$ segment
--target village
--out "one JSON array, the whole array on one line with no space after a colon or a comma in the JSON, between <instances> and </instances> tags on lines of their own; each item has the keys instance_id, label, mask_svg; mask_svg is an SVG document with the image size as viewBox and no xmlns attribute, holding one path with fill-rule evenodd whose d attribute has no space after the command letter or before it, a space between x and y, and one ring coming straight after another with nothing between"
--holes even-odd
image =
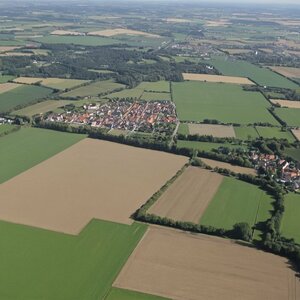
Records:
<instances>
[{"instance_id":1,"label":"village","mask_svg":"<svg viewBox=\"0 0 300 300\"><path fill-rule=\"evenodd\" d=\"M46 116L44 120L51 122L58 122L79 125L89 125L98 128L104 128L131 131L140 131L142 132L151 133L160 128L168 128L167 124L175 126L178 122L176 114L175 105L169 101L150 101L152 102L143 101L111 100L103 104L89 104L85 105L78 111L66 111L62 113L52 113Z\"/></svg>"}]
</instances>

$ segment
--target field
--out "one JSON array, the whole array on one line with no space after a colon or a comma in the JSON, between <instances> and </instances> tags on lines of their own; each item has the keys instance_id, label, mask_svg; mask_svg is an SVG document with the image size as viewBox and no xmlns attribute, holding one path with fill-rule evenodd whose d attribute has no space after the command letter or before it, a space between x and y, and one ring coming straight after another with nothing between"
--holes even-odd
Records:
<instances>
[{"instance_id":1,"label":"field","mask_svg":"<svg viewBox=\"0 0 300 300\"><path fill-rule=\"evenodd\" d=\"M300 129L293 129L292 132L294 136L295 136L298 141L300 141Z\"/></svg>"},{"instance_id":2,"label":"field","mask_svg":"<svg viewBox=\"0 0 300 300\"><path fill-rule=\"evenodd\" d=\"M206 142L190 141L178 140L177 143L177 147L182 148L189 148L197 150L210 151L213 149L217 149L220 147L227 147L231 149L244 148L245 148L245 146L236 144L224 143L214 143Z\"/></svg>"},{"instance_id":3,"label":"field","mask_svg":"<svg viewBox=\"0 0 300 300\"><path fill-rule=\"evenodd\" d=\"M24 84L35 84L42 81L42 78L34 77L18 77L13 80L13 81L17 83Z\"/></svg>"},{"instance_id":4,"label":"field","mask_svg":"<svg viewBox=\"0 0 300 300\"><path fill-rule=\"evenodd\" d=\"M281 67L278 66L274 67L268 67L270 68L276 72L284 76L292 78L300 78L300 68L286 67Z\"/></svg>"},{"instance_id":5,"label":"field","mask_svg":"<svg viewBox=\"0 0 300 300\"><path fill-rule=\"evenodd\" d=\"M11 180L4 183L0 186L0 219L23 224L71 234L77 234L94 218L128 224L132 223L130 216L170 179L187 161L186 157L148 150L92 139L85 139L66 150L29 170ZM22 215L18 214L22 210Z\"/></svg>"},{"instance_id":6,"label":"field","mask_svg":"<svg viewBox=\"0 0 300 300\"><path fill-rule=\"evenodd\" d=\"M238 77L226 76L216 75L198 74L186 73L181 74L183 75L184 80L199 81L211 82L220 83L226 83L239 84L254 85L254 83L247 78L243 77Z\"/></svg>"},{"instance_id":7,"label":"field","mask_svg":"<svg viewBox=\"0 0 300 300\"><path fill-rule=\"evenodd\" d=\"M281 100L279 99L272 99L271 102L275 104L279 104L281 107L294 108L298 108L299 110L300 106L300 101Z\"/></svg>"},{"instance_id":8,"label":"field","mask_svg":"<svg viewBox=\"0 0 300 300\"><path fill-rule=\"evenodd\" d=\"M89 96L95 96L112 91L116 89L120 89L126 87L122 84L116 83L111 80L103 80L105 81L100 81L94 82L88 85L80 87L65 93L61 94L62 97L67 98L73 98Z\"/></svg>"},{"instance_id":9,"label":"field","mask_svg":"<svg viewBox=\"0 0 300 300\"><path fill-rule=\"evenodd\" d=\"M298 148L286 148L284 152L287 155L291 157L299 162L300 162L300 149Z\"/></svg>"},{"instance_id":10,"label":"field","mask_svg":"<svg viewBox=\"0 0 300 300\"><path fill-rule=\"evenodd\" d=\"M262 86L279 87L283 88L296 89L300 87L298 85L282 76L277 74L266 68L262 68L252 64L245 61L231 60L226 57L219 58L211 60L211 64L223 74L230 76L238 76L250 78L252 80L256 83Z\"/></svg>"},{"instance_id":11,"label":"field","mask_svg":"<svg viewBox=\"0 0 300 300\"><path fill-rule=\"evenodd\" d=\"M295 139L291 132L287 131L282 131L281 128L273 127L261 127L257 126L256 129L260 136L264 138L273 138L282 139L286 139L290 142L294 142L295 140Z\"/></svg>"},{"instance_id":12,"label":"field","mask_svg":"<svg viewBox=\"0 0 300 300\"><path fill-rule=\"evenodd\" d=\"M41 99L47 96L52 93L52 90L47 88L36 86L31 86L25 85L27 86L21 86L7 92L0 94L0 112L6 112L11 110L20 105L27 105L39 99Z\"/></svg>"},{"instance_id":13,"label":"field","mask_svg":"<svg viewBox=\"0 0 300 300\"><path fill-rule=\"evenodd\" d=\"M16 115L32 117L32 116L50 111L56 110L58 108L74 102L75 101L69 100L45 100L47 101L40 102L26 107L19 110L13 112L12 114Z\"/></svg>"},{"instance_id":14,"label":"field","mask_svg":"<svg viewBox=\"0 0 300 300\"><path fill-rule=\"evenodd\" d=\"M178 130L178 134L182 134L186 135L190 134L188 124L186 123L180 123Z\"/></svg>"},{"instance_id":15,"label":"field","mask_svg":"<svg viewBox=\"0 0 300 300\"><path fill-rule=\"evenodd\" d=\"M245 127L239 126L241 127L234 127L235 134L238 139L247 140L250 138L250 139L254 139L258 137L260 137L259 136L255 128L256 127Z\"/></svg>"},{"instance_id":16,"label":"field","mask_svg":"<svg viewBox=\"0 0 300 300\"><path fill-rule=\"evenodd\" d=\"M14 76L6 75L0 75L0 83L5 83L9 81L14 79Z\"/></svg>"},{"instance_id":17,"label":"field","mask_svg":"<svg viewBox=\"0 0 300 300\"><path fill-rule=\"evenodd\" d=\"M85 137L82 135L58 132L43 129L29 128L23 128L16 132L0 138L0 183L4 182L32 167L54 155L72 145Z\"/></svg>"},{"instance_id":18,"label":"field","mask_svg":"<svg viewBox=\"0 0 300 300\"><path fill-rule=\"evenodd\" d=\"M151 101L162 100L166 100L170 101L171 99L171 95L170 93L150 92L143 92L140 99L142 100Z\"/></svg>"},{"instance_id":19,"label":"field","mask_svg":"<svg viewBox=\"0 0 300 300\"><path fill-rule=\"evenodd\" d=\"M98 36L102 36L109 37L119 35L141 35L154 38L158 38L161 36L153 34L152 34L145 32L134 30L127 29L121 28L116 28L114 29L108 29L99 31L89 32L88 35Z\"/></svg>"},{"instance_id":20,"label":"field","mask_svg":"<svg viewBox=\"0 0 300 300\"><path fill-rule=\"evenodd\" d=\"M218 191L205 212L200 221L200 224L205 225L210 225L219 228L232 229L234 224L241 222L247 222L251 227L255 224L260 205L260 202L265 201L270 202L272 201L271 197L254 185L231 178L225 177Z\"/></svg>"},{"instance_id":21,"label":"field","mask_svg":"<svg viewBox=\"0 0 300 300\"><path fill-rule=\"evenodd\" d=\"M200 218L206 209L210 201L214 196L218 189L224 177L214 172L195 167L188 167L163 194L148 211L149 213L179 221L186 221L198 223Z\"/></svg>"},{"instance_id":22,"label":"field","mask_svg":"<svg viewBox=\"0 0 300 300\"><path fill-rule=\"evenodd\" d=\"M114 280L145 231L145 225L135 223L130 226L97 220L93 220L88 225L77 237L4 222L0 222L1 247L0 252L1 257L5 257L1 265L0 278L1 282L0 295L2 299L15 299L25 299L66 300L83 299L88 300L103 299L109 291ZM27 241L20 244L20 240Z\"/></svg>"},{"instance_id":23,"label":"field","mask_svg":"<svg viewBox=\"0 0 300 300\"><path fill-rule=\"evenodd\" d=\"M0 94L3 93L7 92L14 89L18 87L20 87L20 85L13 83L4 83L0 84Z\"/></svg>"},{"instance_id":24,"label":"field","mask_svg":"<svg viewBox=\"0 0 300 300\"><path fill-rule=\"evenodd\" d=\"M163 297L156 296L142 293L133 291L126 290L124 289L112 288L109 293L105 300L167 300L167 298Z\"/></svg>"},{"instance_id":25,"label":"field","mask_svg":"<svg viewBox=\"0 0 300 300\"><path fill-rule=\"evenodd\" d=\"M191 82L175 83L173 85L173 98L177 108L178 115L180 120L189 121L202 121L206 119L214 119L226 123L230 123L247 124L257 122L268 122L272 124L279 124L267 110L270 105L260 93L243 91L239 85L216 83Z\"/></svg>"},{"instance_id":26,"label":"field","mask_svg":"<svg viewBox=\"0 0 300 300\"><path fill-rule=\"evenodd\" d=\"M283 216L281 228L281 233L284 237L289 238L294 238L296 242L300 244L300 226L299 222L300 212L300 194L295 194L289 193L291 194L286 195L284 204L285 206L285 210Z\"/></svg>"},{"instance_id":27,"label":"field","mask_svg":"<svg viewBox=\"0 0 300 300\"><path fill-rule=\"evenodd\" d=\"M207 165L213 168L215 168L215 167L228 169L234 172L244 174L250 174L255 176L256 174L255 170L251 168L249 168L237 166L227 163L214 160L205 158L201 158L201 161L205 163Z\"/></svg>"},{"instance_id":28,"label":"field","mask_svg":"<svg viewBox=\"0 0 300 300\"><path fill-rule=\"evenodd\" d=\"M208 299L254 299L258 300L271 299L277 300L288 299L296 300L300 292L300 283L295 273L290 267L287 259L249 247L242 246L229 240L202 235L193 235L170 229L151 227L132 254L114 283L115 287L123 288L166 297L176 300L187 299L191 300Z\"/></svg>"},{"instance_id":29,"label":"field","mask_svg":"<svg viewBox=\"0 0 300 300\"><path fill-rule=\"evenodd\" d=\"M0 124L0 138L1 136L1 135L9 132L15 127L14 125L6 124Z\"/></svg>"},{"instance_id":30,"label":"field","mask_svg":"<svg viewBox=\"0 0 300 300\"><path fill-rule=\"evenodd\" d=\"M189 133L193 135L193 134L206 135L211 135L214 137L235 137L235 133L233 127L231 126L218 125L200 124L188 124Z\"/></svg>"},{"instance_id":31,"label":"field","mask_svg":"<svg viewBox=\"0 0 300 300\"><path fill-rule=\"evenodd\" d=\"M276 108L275 111L278 116L290 126L296 126L296 127L300 126L300 108Z\"/></svg>"}]
</instances>

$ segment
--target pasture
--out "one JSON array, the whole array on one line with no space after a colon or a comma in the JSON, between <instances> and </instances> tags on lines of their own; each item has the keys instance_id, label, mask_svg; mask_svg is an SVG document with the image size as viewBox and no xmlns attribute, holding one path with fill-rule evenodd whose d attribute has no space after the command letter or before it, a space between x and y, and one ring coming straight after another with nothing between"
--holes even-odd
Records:
<instances>
[{"instance_id":1,"label":"pasture","mask_svg":"<svg viewBox=\"0 0 300 300\"><path fill-rule=\"evenodd\" d=\"M162 217L166 217L177 221L186 221L198 223L200 218L203 214L212 198L213 198L219 187L223 179L223 176L207 170L196 167L190 167L185 170L154 204L148 211L148 213L157 215Z\"/></svg>"},{"instance_id":2,"label":"pasture","mask_svg":"<svg viewBox=\"0 0 300 300\"><path fill-rule=\"evenodd\" d=\"M25 106L40 99L44 98L51 94L53 91L50 89L42 87L37 86L33 86L23 85L25 86L20 86L11 90L7 92L3 93L0 94L0 112L7 112L19 106Z\"/></svg>"},{"instance_id":3,"label":"pasture","mask_svg":"<svg viewBox=\"0 0 300 300\"><path fill-rule=\"evenodd\" d=\"M258 122L266 122L277 125L278 123L268 111L267 109L271 106L260 93L243 91L242 87L238 85L228 84L194 82L190 81L188 82L173 83L173 97L178 113L179 119L183 121L203 121L206 119L213 119L225 123L229 123L246 124Z\"/></svg>"},{"instance_id":4,"label":"pasture","mask_svg":"<svg viewBox=\"0 0 300 300\"><path fill-rule=\"evenodd\" d=\"M61 94L61 97L68 98L76 98L90 96L98 96L98 95L110 92L116 89L121 89L125 87L125 85L117 83L116 83L112 80L105 80L103 81L97 81L92 83L72 90Z\"/></svg>"},{"instance_id":5,"label":"pasture","mask_svg":"<svg viewBox=\"0 0 300 300\"><path fill-rule=\"evenodd\" d=\"M284 152L287 155L291 157L299 162L300 162L300 149L298 148L286 148Z\"/></svg>"},{"instance_id":6,"label":"pasture","mask_svg":"<svg viewBox=\"0 0 300 300\"><path fill-rule=\"evenodd\" d=\"M156 92L143 92L143 93L140 98L142 100L149 101L166 100L171 101L171 95L172 94L163 92L164 93Z\"/></svg>"},{"instance_id":7,"label":"pasture","mask_svg":"<svg viewBox=\"0 0 300 300\"><path fill-rule=\"evenodd\" d=\"M282 139L286 139L290 142L294 142L296 140L290 131L282 131L281 128L277 127L264 127L256 126L256 129L259 135L260 136L264 138L273 138Z\"/></svg>"},{"instance_id":8,"label":"pasture","mask_svg":"<svg viewBox=\"0 0 300 300\"><path fill-rule=\"evenodd\" d=\"M6 124L0 124L0 137L6 134L7 134L13 130L15 126L14 125Z\"/></svg>"},{"instance_id":9,"label":"pasture","mask_svg":"<svg viewBox=\"0 0 300 300\"><path fill-rule=\"evenodd\" d=\"M88 300L103 299L107 295L116 276L143 235L146 229L146 225L134 223L130 226L97 220L92 220L78 236L73 236L0 221L1 244L0 255L6 259L1 263L0 278L2 283L0 289L0 298L5 299L9 294L11 299L25 299L66 300L83 299Z\"/></svg>"},{"instance_id":10,"label":"pasture","mask_svg":"<svg viewBox=\"0 0 300 300\"><path fill-rule=\"evenodd\" d=\"M290 126L294 126L299 127L300 125L300 108L276 108L275 111L278 116Z\"/></svg>"},{"instance_id":11,"label":"pasture","mask_svg":"<svg viewBox=\"0 0 300 300\"><path fill-rule=\"evenodd\" d=\"M235 133L233 127L233 126L218 125L202 124L195 124L191 123L193 124L188 124L189 133L193 135L195 134L202 135L210 135L214 137L235 137Z\"/></svg>"},{"instance_id":12,"label":"pasture","mask_svg":"<svg viewBox=\"0 0 300 300\"><path fill-rule=\"evenodd\" d=\"M182 134L186 135L190 134L188 124L186 123L180 123L178 130L178 134Z\"/></svg>"},{"instance_id":13,"label":"pasture","mask_svg":"<svg viewBox=\"0 0 300 300\"><path fill-rule=\"evenodd\" d=\"M5 83L9 81L14 79L14 76L6 75L0 75L0 84Z\"/></svg>"},{"instance_id":14,"label":"pasture","mask_svg":"<svg viewBox=\"0 0 300 300\"><path fill-rule=\"evenodd\" d=\"M260 202L265 201L270 202L273 200L267 194L256 186L236 179L225 177L218 191L200 220L200 224L213 226L217 228L232 229L234 224L241 222L246 222L251 226L256 225L257 216L260 206Z\"/></svg>"},{"instance_id":15,"label":"pasture","mask_svg":"<svg viewBox=\"0 0 300 300\"><path fill-rule=\"evenodd\" d=\"M248 247L242 246L232 241L216 237L201 235L193 235L180 231L153 226L149 228L146 234L126 263L113 285L117 287L167 297L176 300L188 299L192 300L207 299L254 299L259 300L272 299L276 300L289 299L296 300L300 290L300 283L295 272L289 266L288 259Z\"/></svg>"},{"instance_id":16,"label":"pasture","mask_svg":"<svg viewBox=\"0 0 300 300\"><path fill-rule=\"evenodd\" d=\"M82 139L86 136L75 134L65 133L42 129L32 128L23 128L16 132L0 138L0 183L4 182L34 166L65 149Z\"/></svg>"},{"instance_id":17,"label":"pasture","mask_svg":"<svg viewBox=\"0 0 300 300\"><path fill-rule=\"evenodd\" d=\"M186 157L155 151L132 147L115 143L92 139L85 139L62 152L23 173L11 180L0 185L0 219L46 229L72 234L77 234L94 218L128 224L132 223L130 216L170 179L188 161ZM18 214L22 210L22 215Z\"/></svg>"},{"instance_id":18,"label":"pasture","mask_svg":"<svg viewBox=\"0 0 300 300\"><path fill-rule=\"evenodd\" d=\"M255 128L256 127L244 126L240 126L238 127L234 127L235 134L238 139L245 140L254 139L258 137L259 137L258 133Z\"/></svg>"},{"instance_id":19,"label":"pasture","mask_svg":"<svg viewBox=\"0 0 300 300\"><path fill-rule=\"evenodd\" d=\"M291 193L287 195L286 194L284 204L285 210L283 216L281 227L281 233L284 237L289 238L294 238L296 242L300 244L300 226L299 222L300 214L300 194Z\"/></svg>"}]
</instances>

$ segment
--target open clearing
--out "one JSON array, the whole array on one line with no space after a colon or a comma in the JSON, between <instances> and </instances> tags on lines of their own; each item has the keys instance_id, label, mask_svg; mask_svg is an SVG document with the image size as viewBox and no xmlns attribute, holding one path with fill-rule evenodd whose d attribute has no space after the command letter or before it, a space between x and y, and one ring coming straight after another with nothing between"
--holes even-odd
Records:
<instances>
[{"instance_id":1,"label":"open clearing","mask_svg":"<svg viewBox=\"0 0 300 300\"><path fill-rule=\"evenodd\" d=\"M20 85L13 83L3 83L1 84L0 85L0 94L3 93L7 92L16 88L20 86Z\"/></svg>"},{"instance_id":2,"label":"open clearing","mask_svg":"<svg viewBox=\"0 0 300 300\"><path fill-rule=\"evenodd\" d=\"M173 219L173 220L186 221L197 223L207 207L210 201L214 196L218 189L224 177L214 172L195 167L188 167L163 194L147 212L163 217L167 217Z\"/></svg>"},{"instance_id":3,"label":"open clearing","mask_svg":"<svg viewBox=\"0 0 300 300\"><path fill-rule=\"evenodd\" d=\"M255 84L247 78L241 77L224 76L220 75L197 74L188 73L182 73L184 80L199 81L209 82L226 83L240 84L253 85Z\"/></svg>"},{"instance_id":4,"label":"open clearing","mask_svg":"<svg viewBox=\"0 0 300 300\"><path fill-rule=\"evenodd\" d=\"M132 223L130 216L170 179L187 161L186 157L148 150L92 139L85 139L66 150L16 177L0 186L0 219L13 222L77 235L92 218L96 218L128 224ZM143 189L137 188L143 185Z\"/></svg>"},{"instance_id":5,"label":"open clearing","mask_svg":"<svg viewBox=\"0 0 300 300\"><path fill-rule=\"evenodd\" d=\"M300 101L283 100L279 99L271 99L271 102L275 104L279 104L281 107L294 108L300 108Z\"/></svg>"},{"instance_id":6,"label":"open clearing","mask_svg":"<svg viewBox=\"0 0 300 300\"><path fill-rule=\"evenodd\" d=\"M88 35L99 36L109 37L119 35L141 35L154 38L159 38L160 36L155 34L151 34L146 32L121 28L117 28L113 29L109 29L91 32L88 33Z\"/></svg>"},{"instance_id":7,"label":"open clearing","mask_svg":"<svg viewBox=\"0 0 300 300\"><path fill-rule=\"evenodd\" d=\"M244 174L250 174L255 176L257 175L254 169L250 168L243 167L237 166L227 163L209 159L205 158L200 158L205 164L213 168L215 168L215 167L228 169L234 172Z\"/></svg>"},{"instance_id":8,"label":"open clearing","mask_svg":"<svg viewBox=\"0 0 300 300\"><path fill-rule=\"evenodd\" d=\"M204 135L210 135L214 137L235 137L235 132L233 128L233 126L217 125L203 124L188 124L189 133L193 135L193 134Z\"/></svg>"},{"instance_id":9,"label":"open clearing","mask_svg":"<svg viewBox=\"0 0 300 300\"><path fill-rule=\"evenodd\" d=\"M292 78L300 78L300 68L286 67L277 67L279 66L273 67L268 67L270 68L276 72L284 76Z\"/></svg>"},{"instance_id":10,"label":"open clearing","mask_svg":"<svg viewBox=\"0 0 300 300\"><path fill-rule=\"evenodd\" d=\"M298 141L300 141L300 129L292 129L292 132L294 136L295 136Z\"/></svg>"},{"instance_id":11,"label":"open clearing","mask_svg":"<svg viewBox=\"0 0 300 300\"><path fill-rule=\"evenodd\" d=\"M295 300L299 299L300 289L300 283L294 271L290 269L288 260L284 258L249 247L239 245L229 240L203 235L192 235L179 231L151 226L142 240L132 254L114 283L115 287L123 288L171 298L177 300L187 299L192 300L204 299L209 300L225 299L232 300L263 300L268 299L281 300L286 299Z\"/></svg>"},{"instance_id":12,"label":"open clearing","mask_svg":"<svg viewBox=\"0 0 300 300\"><path fill-rule=\"evenodd\" d=\"M6 259L1 262L0 279L1 283L0 290L0 299L6 299L16 299L73 300L77 299L86 300L104 299L117 275L129 256L146 230L146 225L134 223L130 226L97 220L93 220L88 225L78 236L73 236L0 221L0 240L1 244L0 255Z\"/></svg>"}]
</instances>

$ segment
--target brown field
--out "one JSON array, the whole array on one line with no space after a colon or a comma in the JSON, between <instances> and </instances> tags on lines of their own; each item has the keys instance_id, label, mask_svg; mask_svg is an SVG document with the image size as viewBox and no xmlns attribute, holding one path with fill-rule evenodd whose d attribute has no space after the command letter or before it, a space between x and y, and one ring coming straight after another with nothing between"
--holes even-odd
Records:
<instances>
[{"instance_id":1,"label":"brown field","mask_svg":"<svg viewBox=\"0 0 300 300\"><path fill-rule=\"evenodd\" d=\"M4 83L0 84L0 94L6 92L7 92L20 86L20 85L13 83L11 83L7 82L9 83Z\"/></svg>"},{"instance_id":2,"label":"brown field","mask_svg":"<svg viewBox=\"0 0 300 300\"><path fill-rule=\"evenodd\" d=\"M150 37L154 37L156 38L161 36L153 34L152 34L145 32L133 30L121 28L117 28L115 29L109 29L97 31L91 32L88 33L88 35L104 36L108 37L112 36L125 34L126 35L141 35Z\"/></svg>"},{"instance_id":3,"label":"brown field","mask_svg":"<svg viewBox=\"0 0 300 300\"><path fill-rule=\"evenodd\" d=\"M19 78L15 78L13 81L17 83L26 84L35 84L42 81L43 79L44 78L28 77L17 77Z\"/></svg>"},{"instance_id":4,"label":"brown field","mask_svg":"<svg viewBox=\"0 0 300 300\"><path fill-rule=\"evenodd\" d=\"M18 52L8 52L0 54L0 57L11 56L30 56L34 55L32 53Z\"/></svg>"},{"instance_id":5,"label":"brown field","mask_svg":"<svg viewBox=\"0 0 300 300\"><path fill-rule=\"evenodd\" d=\"M246 84L253 85L256 83L254 83L247 78L241 77L224 76L220 75L197 74L190 73L182 73L184 80L204 81L211 82L233 83L236 84Z\"/></svg>"},{"instance_id":6,"label":"brown field","mask_svg":"<svg viewBox=\"0 0 300 300\"><path fill-rule=\"evenodd\" d=\"M6 182L0 185L0 219L6 221L38 227L71 234L78 234L89 221L94 218L107 220L127 224L133 223L129 217L172 177L187 161L186 157L174 155L156 151L142 149L105 141L90 139L85 139L66 150Z\"/></svg>"},{"instance_id":7,"label":"brown field","mask_svg":"<svg viewBox=\"0 0 300 300\"><path fill-rule=\"evenodd\" d=\"M205 25L208 27L217 27L221 26L222 27L226 27L232 23L229 20L225 19L219 19L221 20L207 21L206 21Z\"/></svg>"},{"instance_id":8,"label":"brown field","mask_svg":"<svg viewBox=\"0 0 300 300\"><path fill-rule=\"evenodd\" d=\"M271 99L271 102L275 104L278 104L283 107L294 108L300 108L300 101L295 101L279 99Z\"/></svg>"},{"instance_id":9,"label":"brown field","mask_svg":"<svg viewBox=\"0 0 300 300\"><path fill-rule=\"evenodd\" d=\"M224 177L220 175L207 170L196 167L188 167L175 181L149 210L148 212L162 217L167 217L174 220L187 221L198 223L204 212L217 191Z\"/></svg>"},{"instance_id":10,"label":"brown field","mask_svg":"<svg viewBox=\"0 0 300 300\"><path fill-rule=\"evenodd\" d=\"M207 135L211 135L214 137L236 137L235 132L233 126L220 125L200 124L188 124L189 132L191 134Z\"/></svg>"},{"instance_id":11,"label":"brown field","mask_svg":"<svg viewBox=\"0 0 300 300\"><path fill-rule=\"evenodd\" d=\"M278 73L282 74L284 76L292 78L300 78L300 68L286 67L277 67L270 66L269 68L273 70Z\"/></svg>"},{"instance_id":12,"label":"brown field","mask_svg":"<svg viewBox=\"0 0 300 300\"><path fill-rule=\"evenodd\" d=\"M2 53L15 50L20 48L22 47L14 46L0 46L0 53Z\"/></svg>"},{"instance_id":13,"label":"brown field","mask_svg":"<svg viewBox=\"0 0 300 300\"><path fill-rule=\"evenodd\" d=\"M300 141L300 129L293 129L291 130L294 136L295 136L298 141Z\"/></svg>"},{"instance_id":14,"label":"brown field","mask_svg":"<svg viewBox=\"0 0 300 300\"><path fill-rule=\"evenodd\" d=\"M288 54L295 56L293 55L300 56L300 50L287 50L286 52L290 53Z\"/></svg>"},{"instance_id":15,"label":"brown field","mask_svg":"<svg viewBox=\"0 0 300 300\"><path fill-rule=\"evenodd\" d=\"M300 280L289 266L289 261L285 258L249 247L240 245L232 241L216 237L201 235L194 235L175 230L151 226L128 260L114 283L115 287L138 291L165 297L176 300L188 299L193 300L264 300L268 299L277 300L299 300L300 294Z\"/></svg>"},{"instance_id":16,"label":"brown field","mask_svg":"<svg viewBox=\"0 0 300 300\"><path fill-rule=\"evenodd\" d=\"M201 161L205 163L207 165L213 168L217 167L220 168L225 168L237 173L246 174L250 174L255 176L257 175L255 170L251 168L242 167L233 165L228 163L218 161L204 158L201 158Z\"/></svg>"},{"instance_id":17,"label":"brown field","mask_svg":"<svg viewBox=\"0 0 300 300\"><path fill-rule=\"evenodd\" d=\"M179 18L166 18L165 20L166 22L175 23L181 23L192 22L191 20Z\"/></svg>"},{"instance_id":18,"label":"brown field","mask_svg":"<svg viewBox=\"0 0 300 300\"><path fill-rule=\"evenodd\" d=\"M59 30L55 30L51 32L51 35L71 35L75 36L84 35L83 33L74 31Z\"/></svg>"},{"instance_id":19,"label":"brown field","mask_svg":"<svg viewBox=\"0 0 300 300\"><path fill-rule=\"evenodd\" d=\"M300 42L292 40L280 39L275 43L279 45L279 46L282 45L288 47L298 49L296 50L300 50Z\"/></svg>"},{"instance_id":20,"label":"brown field","mask_svg":"<svg viewBox=\"0 0 300 300\"><path fill-rule=\"evenodd\" d=\"M246 49L225 49L225 48L221 50L225 51L228 52L228 53L233 55L236 54L240 54L249 53L253 51L254 50Z\"/></svg>"}]
</instances>

